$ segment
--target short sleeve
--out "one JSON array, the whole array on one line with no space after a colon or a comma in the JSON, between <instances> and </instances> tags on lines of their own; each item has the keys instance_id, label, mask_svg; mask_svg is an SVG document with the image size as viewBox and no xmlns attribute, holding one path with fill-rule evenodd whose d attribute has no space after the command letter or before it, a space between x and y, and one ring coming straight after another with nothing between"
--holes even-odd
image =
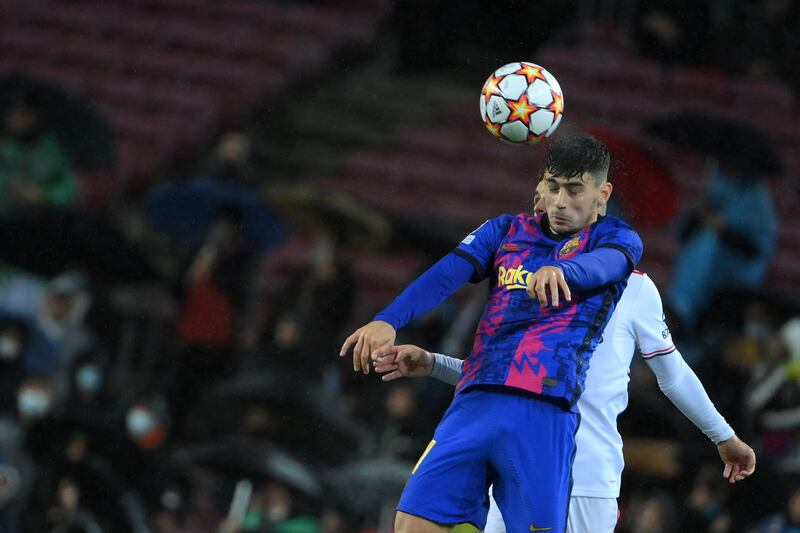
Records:
<instances>
[{"instance_id":1,"label":"short sleeve","mask_svg":"<svg viewBox=\"0 0 800 533\"><path fill-rule=\"evenodd\" d=\"M668 327L664 319L663 306L658 290L652 280L643 274L641 287L634 302L630 316L633 329L642 357L646 359L665 355L675 352L675 347ZM640 275L636 272L633 276Z\"/></svg>"},{"instance_id":2,"label":"short sleeve","mask_svg":"<svg viewBox=\"0 0 800 533\"><path fill-rule=\"evenodd\" d=\"M630 269L633 270L638 264L643 254L643 244L637 232L623 221L613 217L606 217L598 226L597 230L593 236L595 240L593 248L607 247L619 250L628 258Z\"/></svg>"},{"instance_id":3,"label":"short sleeve","mask_svg":"<svg viewBox=\"0 0 800 533\"><path fill-rule=\"evenodd\" d=\"M470 281L476 283L486 278L491 271L495 258L496 253L513 220L513 215L503 215L486 221L463 239L453 252L471 263L474 270L474 274Z\"/></svg>"}]
</instances>

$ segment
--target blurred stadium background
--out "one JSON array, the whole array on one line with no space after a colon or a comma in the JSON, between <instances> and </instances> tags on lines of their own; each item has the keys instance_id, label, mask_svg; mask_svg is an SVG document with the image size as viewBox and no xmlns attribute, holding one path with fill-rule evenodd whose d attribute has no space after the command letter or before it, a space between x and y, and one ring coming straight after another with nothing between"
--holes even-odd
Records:
<instances>
[{"instance_id":1,"label":"blurred stadium background","mask_svg":"<svg viewBox=\"0 0 800 533\"><path fill-rule=\"evenodd\" d=\"M557 2L450 0L8 0L0 3L0 370L0 532L390 532L395 499L453 392L429 379L385 385L374 375L355 375L336 354L348 331L366 321L418 273L489 216L527 210L545 146L513 147L492 140L479 121L478 92L489 71L513 60L543 64L558 78L565 93L565 119L558 132L586 130L608 142L614 156L615 212L638 227L647 248L642 266L662 289L678 345L727 419L758 452L757 475L730 488L723 482L715 448L670 405L642 364L633 364L629 410L620 419L626 462L618 532L800 531L800 279L798 3L788 0L568 0ZM399 340L464 357L482 305L484 287L477 285L403 331ZM247 478L254 488L242 521L227 520L237 483Z\"/></svg>"}]
</instances>

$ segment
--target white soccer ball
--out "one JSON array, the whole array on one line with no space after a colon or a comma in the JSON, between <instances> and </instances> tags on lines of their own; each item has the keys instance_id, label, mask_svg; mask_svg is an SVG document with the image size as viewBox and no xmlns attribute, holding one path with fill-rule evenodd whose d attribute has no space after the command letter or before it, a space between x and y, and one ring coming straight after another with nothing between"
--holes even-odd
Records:
<instances>
[{"instance_id":1,"label":"white soccer ball","mask_svg":"<svg viewBox=\"0 0 800 533\"><path fill-rule=\"evenodd\" d=\"M564 100L562 89L554 76L541 66L527 62L517 62L508 64L496 70L488 78L481 91L480 106L481 117L488 131L501 140L513 143L522 143L533 144L552 134L558 126L563 116Z\"/></svg>"}]
</instances>

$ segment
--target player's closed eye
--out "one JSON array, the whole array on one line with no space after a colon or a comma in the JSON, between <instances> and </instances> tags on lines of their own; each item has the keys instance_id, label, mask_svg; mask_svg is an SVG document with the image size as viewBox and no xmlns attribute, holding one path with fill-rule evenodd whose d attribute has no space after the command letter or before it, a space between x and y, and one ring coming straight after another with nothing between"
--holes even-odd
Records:
<instances>
[{"instance_id":1,"label":"player's closed eye","mask_svg":"<svg viewBox=\"0 0 800 533\"><path fill-rule=\"evenodd\" d=\"M568 194L571 196L574 196L582 192L583 192L583 187L570 187L566 189ZM550 188L549 189L550 193L554 194L558 194L560 189L559 187L552 187Z\"/></svg>"}]
</instances>

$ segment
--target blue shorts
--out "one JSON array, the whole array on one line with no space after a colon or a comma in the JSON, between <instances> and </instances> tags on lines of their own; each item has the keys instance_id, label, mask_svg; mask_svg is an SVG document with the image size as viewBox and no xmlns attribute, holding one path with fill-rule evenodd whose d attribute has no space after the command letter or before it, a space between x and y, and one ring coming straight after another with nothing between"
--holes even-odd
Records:
<instances>
[{"instance_id":1,"label":"blue shorts","mask_svg":"<svg viewBox=\"0 0 800 533\"><path fill-rule=\"evenodd\" d=\"M488 486L493 483L493 492L509 532L548 531L559 533L565 531L571 486L571 470L575 447L574 437L579 423L579 416L555 404L535 397L494 390L473 389L460 394L455 398L436 430L433 438L413 470L396 509L444 525L468 522L480 529L485 527L488 508Z\"/></svg>"}]
</instances>

